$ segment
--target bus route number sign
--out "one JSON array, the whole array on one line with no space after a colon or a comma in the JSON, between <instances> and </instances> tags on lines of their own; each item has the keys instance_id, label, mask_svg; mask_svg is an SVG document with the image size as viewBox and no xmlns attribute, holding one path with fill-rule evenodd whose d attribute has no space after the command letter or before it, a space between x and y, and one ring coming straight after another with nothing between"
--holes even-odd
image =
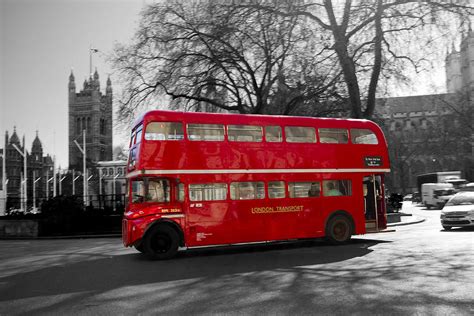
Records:
<instances>
[{"instance_id":1,"label":"bus route number sign","mask_svg":"<svg viewBox=\"0 0 474 316\"><path fill-rule=\"evenodd\" d=\"M368 156L364 157L364 162L366 167L377 167L382 166L382 157L378 156Z\"/></svg>"}]
</instances>

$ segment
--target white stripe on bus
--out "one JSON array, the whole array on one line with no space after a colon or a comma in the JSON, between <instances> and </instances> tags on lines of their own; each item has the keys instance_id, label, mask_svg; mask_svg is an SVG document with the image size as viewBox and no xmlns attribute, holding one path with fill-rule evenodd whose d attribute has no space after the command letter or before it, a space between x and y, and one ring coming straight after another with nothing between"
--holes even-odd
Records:
<instances>
[{"instance_id":1,"label":"white stripe on bus","mask_svg":"<svg viewBox=\"0 0 474 316\"><path fill-rule=\"evenodd\" d=\"M348 168L346 169L214 169L200 170L192 169L184 170L186 169L174 170L160 170L156 169L144 170L136 170L131 172L127 174L127 178L134 177L138 175L149 174L160 174L164 175L175 174L243 174L266 173L270 174L277 173L369 173L386 172L390 172L390 169L374 168Z\"/></svg>"}]
</instances>

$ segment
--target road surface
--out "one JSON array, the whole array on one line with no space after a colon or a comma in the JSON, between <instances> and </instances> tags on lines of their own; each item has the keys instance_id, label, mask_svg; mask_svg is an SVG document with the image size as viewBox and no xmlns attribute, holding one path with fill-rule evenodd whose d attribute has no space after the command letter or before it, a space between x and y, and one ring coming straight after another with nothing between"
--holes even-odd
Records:
<instances>
[{"instance_id":1,"label":"road surface","mask_svg":"<svg viewBox=\"0 0 474 316\"><path fill-rule=\"evenodd\" d=\"M22 240L0 240L0 315L31 314L105 315L160 314L306 315L312 314L351 315L385 314L396 315L474 315L474 229L443 231L439 223L439 211L414 207L405 201L404 211L427 219L422 223L396 227L396 231L355 237L351 244L335 247L318 240L274 245L197 250L182 253L174 260L159 262L147 261L133 249L123 249L120 239Z\"/></svg>"}]
</instances>

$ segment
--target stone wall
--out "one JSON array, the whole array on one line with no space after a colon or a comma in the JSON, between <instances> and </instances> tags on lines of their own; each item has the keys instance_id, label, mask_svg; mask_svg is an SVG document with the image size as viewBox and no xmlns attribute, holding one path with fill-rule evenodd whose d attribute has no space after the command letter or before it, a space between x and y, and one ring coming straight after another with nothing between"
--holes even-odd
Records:
<instances>
[{"instance_id":1,"label":"stone wall","mask_svg":"<svg viewBox=\"0 0 474 316\"><path fill-rule=\"evenodd\" d=\"M34 220L12 220L0 219L0 238L11 237L38 237L38 221Z\"/></svg>"}]
</instances>

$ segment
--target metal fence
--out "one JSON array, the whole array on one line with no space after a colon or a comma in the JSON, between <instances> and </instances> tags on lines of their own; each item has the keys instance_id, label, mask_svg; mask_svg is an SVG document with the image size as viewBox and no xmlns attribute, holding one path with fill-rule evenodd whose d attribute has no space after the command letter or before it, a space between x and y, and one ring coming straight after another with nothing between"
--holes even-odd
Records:
<instances>
[{"instance_id":1,"label":"metal fence","mask_svg":"<svg viewBox=\"0 0 474 316\"><path fill-rule=\"evenodd\" d=\"M84 206L88 210L93 210L117 213L123 213L124 211L126 202L124 194L109 194L107 195L92 195L88 196L88 200L89 204ZM23 213L38 213L41 211L41 207L44 202L53 198L51 197L48 198L44 197L37 197L34 204L32 199L28 199L25 212L21 197L8 197L0 202L0 207L5 201L5 215L11 215ZM77 199L83 203L83 196L76 196Z\"/></svg>"}]
</instances>

